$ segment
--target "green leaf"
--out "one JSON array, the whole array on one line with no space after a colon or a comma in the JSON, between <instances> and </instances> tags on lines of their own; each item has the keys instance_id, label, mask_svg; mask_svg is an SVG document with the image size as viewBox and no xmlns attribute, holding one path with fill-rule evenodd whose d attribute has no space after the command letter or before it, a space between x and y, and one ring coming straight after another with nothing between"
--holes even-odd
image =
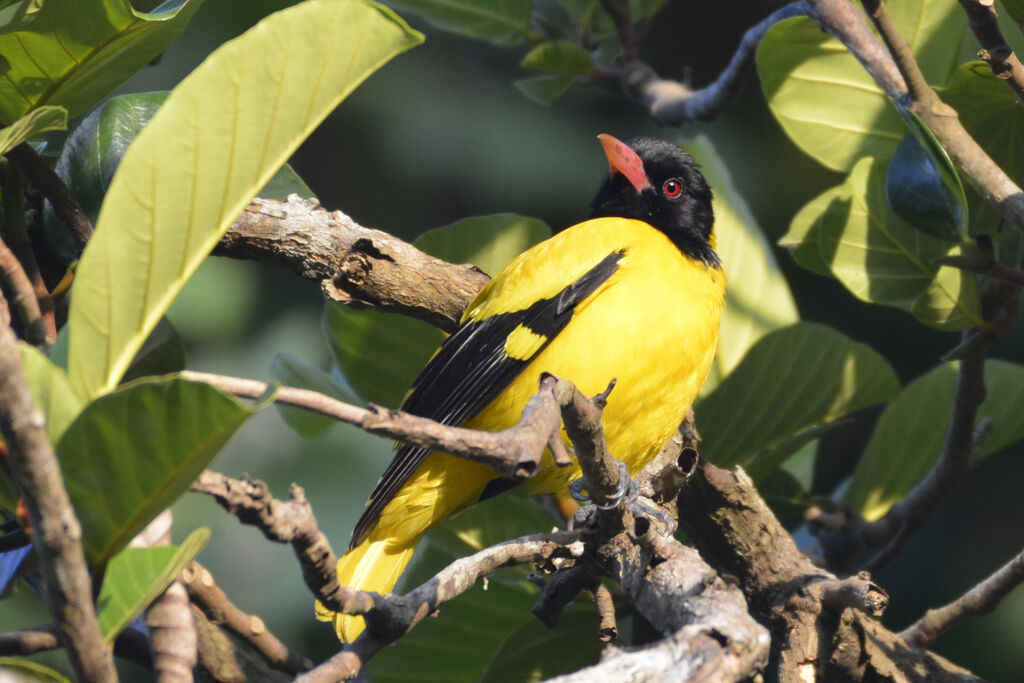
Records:
<instances>
[{"instance_id":1,"label":"green leaf","mask_svg":"<svg viewBox=\"0 0 1024 683\"><path fill-rule=\"evenodd\" d=\"M530 566L505 568L490 576L486 586L481 581L464 595L442 606L438 618L425 620L393 646L379 653L368 665L370 675L376 683L388 683L434 681L441 683L478 680L488 665L492 655L516 628L535 620L530 611L540 591L526 579ZM550 530L556 521L537 507L531 499L521 495L507 494L489 500L446 520L432 529L421 542L409 568L400 579L399 590L408 591L424 582L453 561L496 543L526 534Z\"/></svg>"},{"instance_id":2,"label":"green leaf","mask_svg":"<svg viewBox=\"0 0 1024 683\"><path fill-rule=\"evenodd\" d=\"M888 406L882 415L858 464L843 500L868 520L878 519L925 477L941 454L952 411L957 364L949 363L938 367L907 385L898 399ZM982 457L991 455L1024 437L1024 423L1019 418L1019 407L1024 399L1024 366L991 359L985 366L986 399L979 408L978 418L989 417L993 423L993 431L978 453Z\"/></svg>"},{"instance_id":3,"label":"green leaf","mask_svg":"<svg viewBox=\"0 0 1024 683\"><path fill-rule=\"evenodd\" d=\"M501 683L509 681L536 682L593 665L599 661L603 645L598 636L599 625L596 611L593 605L573 605L563 612L555 628L549 629L537 619L526 621L508 635L492 658L480 679L481 683Z\"/></svg>"},{"instance_id":4,"label":"green leaf","mask_svg":"<svg viewBox=\"0 0 1024 683\"><path fill-rule=\"evenodd\" d=\"M66 130L68 113L65 108L58 106L43 106L30 112L19 118L12 124L0 130L0 155L4 155L18 145L46 131Z\"/></svg>"},{"instance_id":5,"label":"green leaf","mask_svg":"<svg viewBox=\"0 0 1024 683\"><path fill-rule=\"evenodd\" d=\"M351 391L344 387L329 374L310 364L290 354L280 353L274 356L271 366L271 373L282 385L312 390L347 403L355 403L359 400ZM300 435L308 438L321 434L336 422L334 419L303 409L276 403L279 412L286 423Z\"/></svg>"},{"instance_id":6,"label":"green leaf","mask_svg":"<svg viewBox=\"0 0 1024 683\"><path fill-rule=\"evenodd\" d=\"M893 154L905 133L899 115L879 87L858 62L840 43L822 30L816 21L802 17L780 22L767 33L758 47L756 59L763 90L774 116L796 145L825 166L837 170L849 170L859 158L867 155L887 158ZM886 6L896 26L909 43L928 81L934 84L944 84L955 67L955 59L965 32L964 18L953 0L907 0Z\"/></svg>"},{"instance_id":7,"label":"green leaf","mask_svg":"<svg viewBox=\"0 0 1024 683\"><path fill-rule=\"evenodd\" d=\"M532 0L390 0L389 5L401 12L409 12L420 16L433 25L443 30L505 46L517 44L524 38L536 35L530 27Z\"/></svg>"},{"instance_id":8,"label":"green leaf","mask_svg":"<svg viewBox=\"0 0 1024 683\"><path fill-rule=\"evenodd\" d=\"M962 65L951 78L947 88L938 91L944 101L955 108L963 125L977 142L1008 175L1019 182L1024 176L1024 111L1003 80L995 76L984 62L974 61ZM972 233L995 234L1003 219L990 204L972 190L969 199Z\"/></svg>"},{"instance_id":9,"label":"green leaf","mask_svg":"<svg viewBox=\"0 0 1024 683\"><path fill-rule=\"evenodd\" d=\"M528 98L539 104L548 105L569 90L576 81L576 77L562 74L549 74L516 80L513 85Z\"/></svg>"},{"instance_id":10,"label":"green leaf","mask_svg":"<svg viewBox=\"0 0 1024 683\"><path fill-rule=\"evenodd\" d=\"M0 671L12 676L11 680L20 682L33 681L52 683L72 683L70 679L54 669L33 661L8 657L0 657Z\"/></svg>"},{"instance_id":11,"label":"green leaf","mask_svg":"<svg viewBox=\"0 0 1024 683\"><path fill-rule=\"evenodd\" d=\"M822 261L829 265L832 273L855 296L864 301L897 307L911 312L924 324L940 329L953 330L985 324L980 315L980 303L975 276L952 267L936 265L937 259L959 253L960 244L924 234L895 215L888 207L885 197L885 162L866 158L857 164L822 216L816 231Z\"/></svg>"},{"instance_id":12,"label":"green leaf","mask_svg":"<svg viewBox=\"0 0 1024 683\"><path fill-rule=\"evenodd\" d=\"M947 153L924 122L910 110L903 110L909 133L898 149L890 163L886 181L886 197L893 210L911 224L936 237L960 242L967 237L968 216L966 194L958 173Z\"/></svg>"},{"instance_id":13,"label":"green leaf","mask_svg":"<svg viewBox=\"0 0 1024 683\"><path fill-rule=\"evenodd\" d=\"M101 629L105 642L111 644L122 630L158 597L207 544L210 538L210 530L204 527L192 532L181 546L128 547L116 554L109 562L97 601L97 611Z\"/></svg>"},{"instance_id":14,"label":"green leaf","mask_svg":"<svg viewBox=\"0 0 1024 683\"><path fill-rule=\"evenodd\" d=\"M791 221L789 229L779 240L778 244L788 249L796 262L803 267L820 275L831 276L830 265L823 259L819 243L819 228L822 222L840 220L845 221L850 209L850 202L848 190L843 184L827 190L804 205Z\"/></svg>"},{"instance_id":15,"label":"green leaf","mask_svg":"<svg viewBox=\"0 0 1024 683\"><path fill-rule=\"evenodd\" d=\"M799 320L799 315L789 287L753 214L732 181L730 174L708 138L701 136L685 147L699 163L714 191L716 249L721 257L727 274L726 304L723 310L719 345L711 372L702 390L705 395L736 367L752 345L766 334Z\"/></svg>"},{"instance_id":16,"label":"green leaf","mask_svg":"<svg viewBox=\"0 0 1024 683\"><path fill-rule=\"evenodd\" d=\"M786 527L792 529L804 521L806 511L813 502L799 481L785 469L777 468L757 483L757 488L759 493L782 524Z\"/></svg>"},{"instance_id":17,"label":"green leaf","mask_svg":"<svg viewBox=\"0 0 1024 683\"><path fill-rule=\"evenodd\" d=\"M55 170L68 187L89 219L95 224L107 191L117 169L129 146L157 112L169 95L169 90L116 96L107 100L97 107L74 129L62 148ZM288 164L284 164L257 194L265 198L284 200L289 193L297 193L304 197L312 197L313 193ZM57 215L50 203L44 203L44 227L48 241L66 263L72 262L76 257L73 240L66 225Z\"/></svg>"},{"instance_id":18,"label":"green leaf","mask_svg":"<svg viewBox=\"0 0 1024 683\"><path fill-rule=\"evenodd\" d=\"M858 343L823 325L800 323L771 333L754 345L735 371L695 407L699 429L703 437L702 450L712 462L723 467L743 465L789 439L865 407L891 400L899 392L899 383L894 372L885 359L866 345Z\"/></svg>"},{"instance_id":19,"label":"green leaf","mask_svg":"<svg viewBox=\"0 0 1024 683\"><path fill-rule=\"evenodd\" d=\"M1001 0L1001 3L1007 12L1017 24L1024 24L1024 0Z\"/></svg>"},{"instance_id":20,"label":"green leaf","mask_svg":"<svg viewBox=\"0 0 1024 683\"><path fill-rule=\"evenodd\" d=\"M19 343L20 358L29 388L37 407L42 411L46 419L47 434L51 444L57 444L67 428L81 411L84 402L71 385L65 371L55 365L42 353L37 349L24 343Z\"/></svg>"},{"instance_id":21,"label":"green leaf","mask_svg":"<svg viewBox=\"0 0 1024 683\"><path fill-rule=\"evenodd\" d=\"M405 316L365 310L354 310L329 301L325 306L324 329L330 346L346 380L356 392L366 400L390 407L398 407L416 377L443 339L442 333L431 325ZM524 250L550 236L548 227L540 221L512 214L500 214L461 220L451 225L424 233L414 242L418 247L434 256L456 263L471 263L488 273L497 273L509 261Z\"/></svg>"},{"instance_id":22,"label":"green leaf","mask_svg":"<svg viewBox=\"0 0 1024 683\"><path fill-rule=\"evenodd\" d=\"M567 40L553 42L545 42L532 49L521 61L521 67L552 73L579 76L589 75L592 71L592 64L590 54L578 44Z\"/></svg>"},{"instance_id":23,"label":"green leaf","mask_svg":"<svg viewBox=\"0 0 1024 683\"><path fill-rule=\"evenodd\" d=\"M423 40L388 9L363 1L310 0L267 17L249 31L215 51L175 89L128 150L112 182L97 223L97 228L79 264L69 318L72 329L69 373L75 386L91 397L113 389L136 352L173 299L245 205L317 125L348 93L390 58Z\"/></svg>"},{"instance_id":24,"label":"green leaf","mask_svg":"<svg viewBox=\"0 0 1024 683\"><path fill-rule=\"evenodd\" d=\"M166 318L162 317L136 355L122 379L122 384L143 377L169 374L185 369L186 355L183 341L172 323Z\"/></svg>"},{"instance_id":25,"label":"green leaf","mask_svg":"<svg viewBox=\"0 0 1024 683\"><path fill-rule=\"evenodd\" d=\"M69 493L83 527L83 546L92 567L101 567L153 518L185 492L197 475L208 465L239 426L260 407L246 404L209 386L172 377L156 380L142 380L119 388L91 402L65 432L57 448Z\"/></svg>"},{"instance_id":26,"label":"green leaf","mask_svg":"<svg viewBox=\"0 0 1024 683\"><path fill-rule=\"evenodd\" d=\"M72 117L84 112L163 52L185 27L203 0L171 0L150 13L135 11L127 0L23 0L4 11L6 20L0 30L0 52L5 79L0 80L0 121L11 122L39 105L63 105Z\"/></svg>"}]
</instances>

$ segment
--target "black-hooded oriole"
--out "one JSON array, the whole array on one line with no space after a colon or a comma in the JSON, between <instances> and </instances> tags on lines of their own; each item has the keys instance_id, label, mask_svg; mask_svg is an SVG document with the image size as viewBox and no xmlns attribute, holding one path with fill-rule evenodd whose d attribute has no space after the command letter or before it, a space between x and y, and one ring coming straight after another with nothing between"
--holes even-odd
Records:
<instances>
[{"instance_id":1,"label":"black-hooded oriole","mask_svg":"<svg viewBox=\"0 0 1024 683\"><path fill-rule=\"evenodd\" d=\"M586 394L596 394L618 379L603 414L606 437L612 453L635 473L658 453L681 422L708 373L717 344L726 281L714 248L712 194L692 157L672 143L648 138L633 139L628 145L608 135L600 135L611 171L592 203L592 218L562 231L515 258L483 288L466 309L459 329L447 338L414 383L402 407L406 411L445 423L495 431L516 424L543 371L572 381ZM490 467L411 445L402 445L376 486L353 533L349 550L336 565L340 582L356 590L390 592L422 535L436 523L509 486ZM558 468L547 452L537 475L521 483L530 493L564 493L570 480L580 476L579 465ZM333 621L340 639L350 642L364 629L363 618L333 613L317 605L318 618Z\"/></svg>"}]
</instances>

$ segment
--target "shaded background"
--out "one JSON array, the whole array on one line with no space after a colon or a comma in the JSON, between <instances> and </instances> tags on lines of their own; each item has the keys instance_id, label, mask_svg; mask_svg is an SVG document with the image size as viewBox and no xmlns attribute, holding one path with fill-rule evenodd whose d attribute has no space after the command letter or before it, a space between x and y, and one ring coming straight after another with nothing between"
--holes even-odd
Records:
<instances>
[{"instance_id":1,"label":"shaded background","mask_svg":"<svg viewBox=\"0 0 1024 683\"><path fill-rule=\"evenodd\" d=\"M395 59L358 88L301 148L291 162L327 208L343 210L359 222L407 238L471 215L510 212L536 217L556 228L580 221L607 165L594 136L603 131L623 138L645 133L681 141L702 132L711 138L771 243L777 240L801 205L843 177L817 165L791 145L769 114L752 69L737 100L717 122L659 130L640 109L614 93L579 85L547 108L525 99L510 83L529 74L517 65L525 48L502 49L438 32L413 15L404 17L428 36L425 44ZM210 259L178 298L169 315L187 342L190 368L269 380L273 355L285 351L325 368L329 354L321 329L322 298L317 286L283 270L223 259ZM930 607L945 603L994 570L1024 546L1024 497L1019 495L1024 469L1019 448L988 459L877 579L893 596L885 623L900 629ZM368 492L391 455L390 443L340 425L318 438L302 441L270 410L247 423L213 466L231 477L246 472L269 482L276 497L286 497L291 481L304 486L328 538L341 551ZM175 506L175 542L199 525L212 527L213 539L200 558L240 608L259 614L276 634L302 653L320 661L338 649L331 627L313 621L311 603L289 546L270 544L254 529L241 526L207 498L189 493ZM804 319L827 323L884 354L905 382L932 368L957 341L956 335L928 330L902 311L860 303L835 281L801 270L782 249L777 255ZM685 66L695 86L709 83L727 62L744 31L782 2L683 3L676 0L657 16L646 57L664 77L682 77ZM170 89L218 45L252 25L261 16L289 2L206 0L187 30L158 63L130 81L120 92ZM998 680L1018 680L1024 670L1024 651L1015 645L1024 626L1024 591L1010 595L993 615L966 623L936 644L935 649L980 675ZM0 610L0 627L14 626L19 609L39 610L38 599L23 590ZM1021 361L1020 332L997 345L997 356ZM125 669L125 679L142 677L142 671ZM848 461L836 464L839 473L853 465Z\"/></svg>"}]
</instances>

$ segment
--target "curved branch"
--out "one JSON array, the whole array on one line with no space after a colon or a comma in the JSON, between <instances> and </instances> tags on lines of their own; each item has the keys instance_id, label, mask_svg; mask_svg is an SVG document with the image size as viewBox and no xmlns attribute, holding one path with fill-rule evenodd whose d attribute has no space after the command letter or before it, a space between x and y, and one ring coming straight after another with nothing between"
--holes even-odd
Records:
<instances>
[{"instance_id":1,"label":"curved branch","mask_svg":"<svg viewBox=\"0 0 1024 683\"><path fill-rule=\"evenodd\" d=\"M968 25L982 47L977 56L987 63L993 74L1005 82L1019 102L1024 105L1024 67L1006 41L999 27L994 4L990 2L986 3L975 0L959 0L968 19Z\"/></svg>"}]
</instances>

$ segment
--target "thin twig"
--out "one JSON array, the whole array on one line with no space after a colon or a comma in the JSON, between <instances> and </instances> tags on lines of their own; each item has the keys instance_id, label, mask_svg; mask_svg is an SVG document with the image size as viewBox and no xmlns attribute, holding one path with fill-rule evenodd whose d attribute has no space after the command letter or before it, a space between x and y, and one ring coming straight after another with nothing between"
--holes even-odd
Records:
<instances>
[{"instance_id":1,"label":"thin twig","mask_svg":"<svg viewBox=\"0 0 1024 683\"><path fill-rule=\"evenodd\" d=\"M4 211L3 228L3 238L24 270L34 292L45 330L45 343L51 344L55 341L57 333L53 299L43 280L26 227L25 198L22 173L16 164L7 163L4 177L2 202Z\"/></svg>"},{"instance_id":2,"label":"thin twig","mask_svg":"<svg viewBox=\"0 0 1024 683\"><path fill-rule=\"evenodd\" d=\"M32 284L20 262L2 239L0 239L0 277L9 290L15 294L11 303L18 313L24 327L24 333L27 341L34 346L46 348L47 344L47 331L41 313L39 303Z\"/></svg>"},{"instance_id":3,"label":"thin twig","mask_svg":"<svg viewBox=\"0 0 1024 683\"><path fill-rule=\"evenodd\" d=\"M216 583L211 573L197 562L193 561L182 573L180 579L193 603L198 606L212 623L225 628L244 640L256 650L271 667L293 675L312 669L312 662L305 657L294 652L269 631L263 621L257 616L244 613L232 603L225 593Z\"/></svg>"},{"instance_id":4,"label":"thin twig","mask_svg":"<svg viewBox=\"0 0 1024 683\"><path fill-rule=\"evenodd\" d=\"M289 387L278 387L274 396L276 402L310 410L359 427L367 432L411 443L490 465L500 474L520 479L532 476L538 469L541 457L551 437L559 429L559 416L554 394L555 378L541 382L541 390L526 404L519 425L497 432L490 432L446 426L429 419L376 406L365 409L342 402L314 391ZM206 383L238 396L257 398L264 396L270 388L263 382L184 370L180 375L188 380Z\"/></svg>"},{"instance_id":5,"label":"thin twig","mask_svg":"<svg viewBox=\"0 0 1024 683\"><path fill-rule=\"evenodd\" d=\"M54 624L40 627L20 629L0 634L0 656L19 656L30 655L40 652L57 649L60 645L58 638L58 629Z\"/></svg>"},{"instance_id":6,"label":"thin twig","mask_svg":"<svg viewBox=\"0 0 1024 683\"><path fill-rule=\"evenodd\" d=\"M942 607L928 610L922 618L899 634L909 643L927 647L952 627L970 618L986 614L992 611L1010 592L1024 581L1024 551L1016 556L1001 568L954 601Z\"/></svg>"},{"instance_id":7,"label":"thin twig","mask_svg":"<svg viewBox=\"0 0 1024 683\"><path fill-rule=\"evenodd\" d=\"M977 56L987 63L993 74L1005 82L1020 104L1024 104L1024 67L1006 41L999 27L993 2L986 3L975 0L959 0L967 17L969 27L982 47Z\"/></svg>"},{"instance_id":8,"label":"thin twig","mask_svg":"<svg viewBox=\"0 0 1024 683\"><path fill-rule=\"evenodd\" d=\"M739 92L743 77L760 41L770 28L781 21L792 17L811 14L812 10L809 4L801 1L792 3L777 10L746 32L729 63L715 81L703 88L694 90L683 82L661 78L655 70L636 56L626 51L621 32L620 39L624 46L623 56L613 69L595 66L593 78L594 82L624 92L629 97L646 107L654 120L664 125L680 125L687 122L713 120L728 106Z\"/></svg>"},{"instance_id":9,"label":"thin twig","mask_svg":"<svg viewBox=\"0 0 1024 683\"><path fill-rule=\"evenodd\" d=\"M28 143L22 143L7 153L8 158L19 166L32 185L44 195L52 204L57 214L69 229L74 239L76 252L79 256L93 233L93 225L63 181L35 151Z\"/></svg>"},{"instance_id":10,"label":"thin twig","mask_svg":"<svg viewBox=\"0 0 1024 683\"><path fill-rule=\"evenodd\" d=\"M608 588L603 584L599 584L594 592L595 604L599 618L599 639L603 642L610 642L614 640L618 637L618 633L614 601Z\"/></svg>"},{"instance_id":11,"label":"thin twig","mask_svg":"<svg viewBox=\"0 0 1024 683\"><path fill-rule=\"evenodd\" d=\"M21 365L15 336L8 326L0 326L0 426L9 450L7 461L16 486L28 510L33 530L33 542L40 559L48 606L58 626L61 642L67 651L73 668L80 679L90 681L113 681L117 678L110 650L103 641L92 599L91 580L81 545L81 526L74 512L61 476L60 468L45 430L45 419L35 404L28 389Z\"/></svg>"}]
</instances>

